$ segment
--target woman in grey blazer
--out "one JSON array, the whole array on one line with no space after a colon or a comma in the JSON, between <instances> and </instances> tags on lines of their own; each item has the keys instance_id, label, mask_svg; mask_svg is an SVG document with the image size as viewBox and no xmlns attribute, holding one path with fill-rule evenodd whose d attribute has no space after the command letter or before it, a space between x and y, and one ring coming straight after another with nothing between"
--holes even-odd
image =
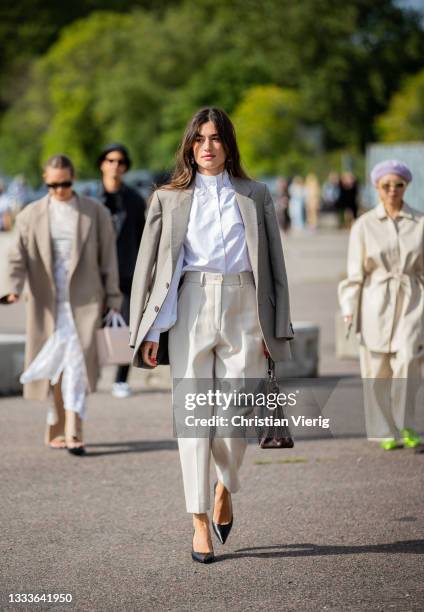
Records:
<instances>
[{"instance_id":1,"label":"woman in grey blazer","mask_svg":"<svg viewBox=\"0 0 424 612\"><path fill-rule=\"evenodd\" d=\"M197 112L188 124L177 157L176 167L170 183L154 192L149 209L133 281L130 314L130 345L134 347L134 366L151 368L159 364L170 363L174 384L174 411L175 407L175 381L210 381L212 388L219 380L262 379L266 370L265 351L277 362L291 358L288 342L293 336L290 314L288 287L280 235L273 202L266 186L249 179L242 169L233 125L224 111L216 108L206 108ZM209 462L213 456L217 474L212 524L218 539L224 544L233 523L231 495L239 489L238 473L246 446L245 437L212 437L201 432L200 437L182 436L178 438L187 510L193 514L194 534L192 556L195 561L212 562L214 557L209 528Z\"/></svg>"}]
</instances>

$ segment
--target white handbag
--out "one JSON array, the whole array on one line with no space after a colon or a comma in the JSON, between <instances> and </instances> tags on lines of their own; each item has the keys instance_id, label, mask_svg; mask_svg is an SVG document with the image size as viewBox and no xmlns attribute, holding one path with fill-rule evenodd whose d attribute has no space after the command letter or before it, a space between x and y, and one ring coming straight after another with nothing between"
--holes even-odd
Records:
<instances>
[{"instance_id":1,"label":"white handbag","mask_svg":"<svg viewBox=\"0 0 424 612\"><path fill-rule=\"evenodd\" d=\"M96 337L99 366L116 365L123 365L132 363L133 351L129 346L129 328L125 322L121 314L110 310L104 318L104 327L96 331Z\"/></svg>"}]
</instances>

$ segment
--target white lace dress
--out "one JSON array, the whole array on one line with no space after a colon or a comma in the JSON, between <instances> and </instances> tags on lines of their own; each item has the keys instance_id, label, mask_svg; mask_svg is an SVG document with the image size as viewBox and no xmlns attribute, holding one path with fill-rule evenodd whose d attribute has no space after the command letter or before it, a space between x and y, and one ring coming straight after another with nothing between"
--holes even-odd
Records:
<instances>
[{"instance_id":1,"label":"white lace dress","mask_svg":"<svg viewBox=\"0 0 424 612\"><path fill-rule=\"evenodd\" d=\"M65 410L77 412L82 419L85 415L87 386L87 375L84 357L73 319L69 296L69 286L68 281L70 261L74 242L76 238L78 216L75 197L72 201L62 202L51 198L49 202L49 222L53 254L54 276L56 288L56 314L55 331L46 342L38 354L20 378L21 384L48 378L52 384L56 384L62 374L61 387ZM56 412L52 409L48 412L47 421L50 425L54 425L57 420Z\"/></svg>"}]
</instances>

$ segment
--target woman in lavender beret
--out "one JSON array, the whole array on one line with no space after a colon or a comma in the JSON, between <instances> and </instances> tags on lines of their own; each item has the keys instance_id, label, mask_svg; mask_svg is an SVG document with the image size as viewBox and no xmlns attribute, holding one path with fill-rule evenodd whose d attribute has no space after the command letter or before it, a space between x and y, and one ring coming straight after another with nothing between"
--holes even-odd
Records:
<instances>
[{"instance_id":1,"label":"woman in lavender beret","mask_svg":"<svg viewBox=\"0 0 424 612\"><path fill-rule=\"evenodd\" d=\"M403 446L413 449L422 442L414 427L414 411L416 395L421 378L421 364L424 357L424 215L408 206L404 200L404 194L413 176L407 165L394 159L378 163L371 172L371 179L379 195L379 205L357 219L351 230L348 254L348 276L339 284L339 300L346 324L351 326L356 314L356 331L359 335L361 375L364 380L365 419L368 439L379 440L383 449L390 450Z\"/></svg>"}]
</instances>

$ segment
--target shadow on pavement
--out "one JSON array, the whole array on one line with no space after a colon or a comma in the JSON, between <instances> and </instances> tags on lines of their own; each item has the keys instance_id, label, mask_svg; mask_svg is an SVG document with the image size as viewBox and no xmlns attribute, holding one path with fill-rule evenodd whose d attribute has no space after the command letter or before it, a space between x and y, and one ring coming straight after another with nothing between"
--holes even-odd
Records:
<instances>
[{"instance_id":1,"label":"shadow on pavement","mask_svg":"<svg viewBox=\"0 0 424 612\"><path fill-rule=\"evenodd\" d=\"M260 547L244 548L234 551L234 554L227 554L221 555L215 560L220 561L247 557L264 558L300 557L307 556L317 556L340 555L375 553L394 554L402 553L413 554L424 554L424 540L408 540L404 541L398 541L393 543L357 546L327 545L318 545L309 543L280 545Z\"/></svg>"},{"instance_id":2,"label":"shadow on pavement","mask_svg":"<svg viewBox=\"0 0 424 612\"><path fill-rule=\"evenodd\" d=\"M85 458L96 457L104 455L113 455L127 453L146 452L166 450L178 450L177 440L167 439L165 440L143 440L114 442L107 442L91 443L86 445L86 451ZM99 450L93 450L98 448Z\"/></svg>"}]
</instances>

